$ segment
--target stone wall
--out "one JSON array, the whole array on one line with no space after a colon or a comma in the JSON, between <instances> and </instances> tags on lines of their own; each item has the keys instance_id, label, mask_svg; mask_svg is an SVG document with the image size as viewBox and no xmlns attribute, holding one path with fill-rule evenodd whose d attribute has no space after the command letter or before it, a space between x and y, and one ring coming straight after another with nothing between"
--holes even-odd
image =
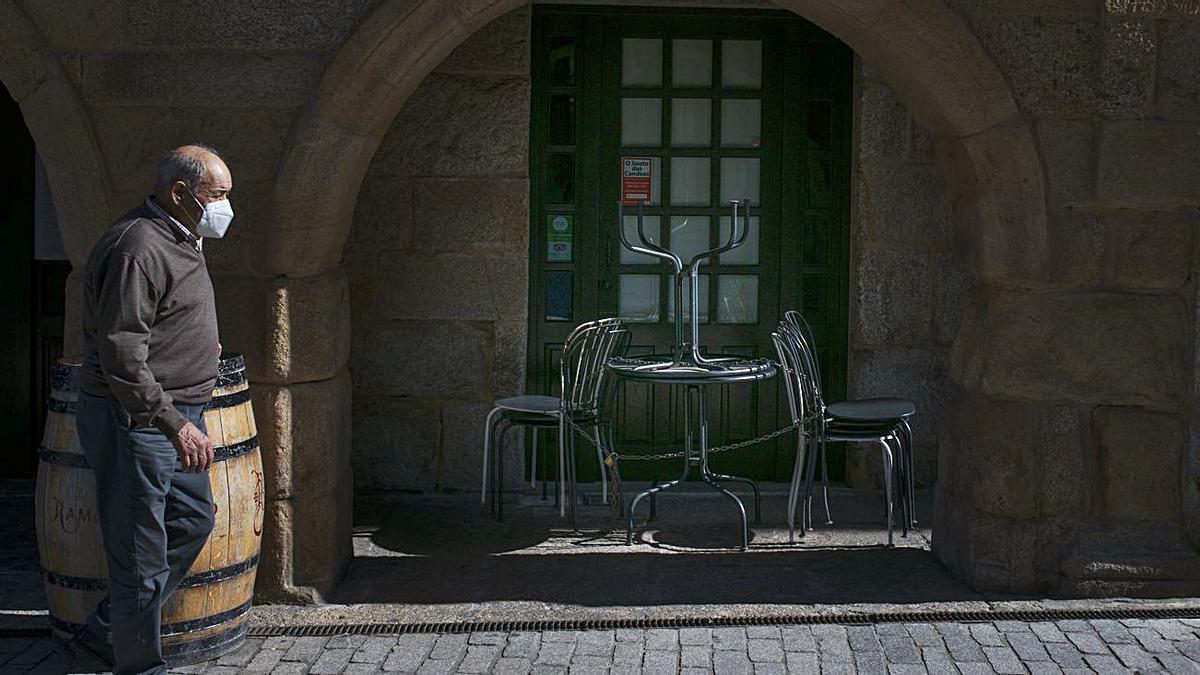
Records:
<instances>
[{"instance_id":1,"label":"stone wall","mask_svg":"<svg viewBox=\"0 0 1200 675\"><path fill-rule=\"evenodd\" d=\"M956 246L961 230L955 223L930 133L920 126L878 73L857 60L855 72L855 154L852 215L848 376L850 398L897 396L914 400L918 408L914 429L919 484L932 486L936 471L937 443L948 407L950 347L958 331L970 283L961 244ZM878 444L849 444L847 448L847 483L858 488L882 485Z\"/></svg>"},{"instance_id":2,"label":"stone wall","mask_svg":"<svg viewBox=\"0 0 1200 675\"><path fill-rule=\"evenodd\" d=\"M490 400L523 389L526 335L528 231L527 168L529 9L520 9L482 29L427 77L395 120L371 164L359 196L344 261L351 283L355 487L364 509L370 495L393 491L478 490L481 429ZM902 395L917 400L921 412L917 435L922 484L933 485L940 420L944 414L950 344L957 332L968 284L961 257L954 251L951 212L929 134L920 127L877 74L859 63L856 79L856 180L854 196L849 382L852 396ZM878 483L880 466L876 447L849 446L848 481L863 488Z\"/></svg>"},{"instance_id":3,"label":"stone wall","mask_svg":"<svg viewBox=\"0 0 1200 675\"><path fill-rule=\"evenodd\" d=\"M370 165L358 199L343 262L351 283L353 409L355 488L362 506L368 507L371 495L390 491L479 490L483 422L493 400L523 391L527 324L528 246L529 8L521 8L484 27L451 54L421 84L393 122ZM507 462L514 471L507 485L515 487L519 456Z\"/></svg>"},{"instance_id":4,"label":"stone wall","mask_svg":"<svg viewBox=\"0 0 1200 675\"><path fill-rule=\"evenodd\" d=\"M976 587L1024 587L1073 594L1185 594L1195 592L1200 572L1196 519L1200 489L1195 407L1196 238L1200 185L1195 173L1200 141L1200 3L1110 0L1103 2L958 2L960 13L1010 80L1017 103L1034 122L1045 171L1048 267L1018 283L984 284L972 297L952 358L958 418L942 430L935 550ZM942 159L953 167L955 151L945 146ZM985 241L976 255L990 254Z\"/></svg>"},{"instance_id":5,"label":"stone wall","mask_svg":"<svg viewBox=\"0 0 1200 675\"><path fill-rule=\"evenodd\" d=\"M45 162L66 247L77 265L104 224L145 194L153 161L165 147L198 138L224 149L234 173L238 229L209 247L225 348L247 353L268 480L268 519L258 585L263 597L312 600L333 586L350 558L352 417L361 416L355 436L405 427L438 440L426 487L451 487L448 476L470 477L479 459L452 450L471 445L487 399L520 388L521 340L525 222L508 222L503 198L525 194L525 143L507 98L527 100L527 67L496 56L482 32L473 50L460 47L479 28L523 4L517 0L374 0L222 3L218 13L148 0L0 0L0 79L19 104ZM925 223L918 200L859 211L868 236L856 241L855 318L928 301L933 310L901 315L882 332L855 325L854 380L885 383L909 366L937 384L952 312L940 312L944 252L960 252L973 285L949 353L949 391L917 394L923 409L949 403L939 430L934 550L949 567L976 588L1088 594L1178 594L1200 592L1200 434L1195 243L1200 149L1200 7L1195 0L855 0L774 0L840 37L869 63L928 130L952 208L952 236L924 249L895 234ZM899 189L929 189L923 141L908 137L905 148L860 161L864 199ZM464 210L463 188L471 186L471 223L455 227L417 227ZM355 212L355 238L382 227L364 262L345 242ZM390 404L351 412L351 388L380 392ZM495 257L494 270L455 265L464 247ZM68 282L68 326L78 324L79 277ZM474 128L493 129L513 154L493 153ZM904 299L898 307L872 306L873 288ZM386 265L392 274L364 285L361 271ZM356 324L354 376L348 369L352 311ZM906 163L899 174L871 173L889 161ZM408 189L376 184L385 170ZM925 274L897 274L924 257ZM917 208L914 218L889 218Z\"/></svg>"},{"instance_id":6,"label":"stone wall","mask_svg":"<svg viewBox=\"0 0 1200 675\"><path fill-rule=\"evenodd\" d=\"M225 350L246 353L267 480L267 515L258 585L263 598L308 600L330 590L350 558L351 503L347 358L349 327L346 276L335 268L302 275L264 265L262 253L272 246L262 235L276 205L277 175L292 130L334 55L376 2L372 0L298 0L284 10L270 2L225 3L217 16L188 6L144 0L43 2L3 0L0 15L32 24L51 59L27 63L31 82L21 101L45 161L73 262L81 264L93 238L120 213L136 206L153 187L153 165L165 149L190 141L206 142L220 150L232 169L237 223L224 240L209 242L206 252L217 295L221 337ZM68 283L67 350L78 349L78 274ZM77 101L87 120L73 127L71 103ZM324 194L312 191L303 197L310 205L321 202ZM60 153L67 161L53 161L58 144L72 144ZM87 199L86 211L69 201L81 195ZM98 153L101 167L88 164L90 153ZM53 133L38 135L39 126L50 124ZM58 86L72 91L54 98ZM81 232L90 240L76 246ZM290 264L303 269L300 256Z\"/></svg>"}]
</instances>

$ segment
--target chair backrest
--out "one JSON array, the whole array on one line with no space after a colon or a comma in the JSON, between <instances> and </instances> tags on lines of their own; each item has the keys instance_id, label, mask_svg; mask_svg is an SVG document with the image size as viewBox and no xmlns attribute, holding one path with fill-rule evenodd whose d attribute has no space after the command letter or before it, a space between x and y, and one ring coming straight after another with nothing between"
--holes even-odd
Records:
<instances>
[{"instance_id":1,"label":"chair backrest","mask_svg":"<svg viewBox=\"0 0 1200 675\"><path fill-rule=\"evenodd\" d=\"M803 315L798 310L787 310L784 315L784 321L792 327L807 346L811 360L814 366L817 379L816 381L819 388L821 385L820 372L820 361L812 331L810 325Z\"/></svg>"},{"instance_id":2,"label":"chair backrest","mask_svg":"<svg viewBox=\"0 0 1200 675\"><path fill-rule=\"evenodd\" d=\"M619 318L605 318L579 324L568 336L562 351L560 368L562 399L567 411L597 411L605 399L610 389L605 365L612 356L623 354L629 342L629 332Z\"/></svg>"},{"instance_id":3,"label":"chair backrest","mask_svg":"<svg viewBox=\"0 0 1200 675\"><path fill-rule=\"evenodd\" d=\"M811 344L793 322L786 320L778 325L772 336L781 365L785 368L785 383L788 388L789 403L792 407L793 421L799 421L804 415L822 414L825 408L818 365Z\"/></svg>"},{"instance_id":4,"label":"chair backrest","mask_svg":"<svg viewBox=\"0 0 1200 675\"><path fill-rule=\"evenodd\" d=\"M792 420L795 425L801 423L805 416L805 409L804 376L793 347L789 342L790 338L784 336L781 331L777 330L771 334L781 370L780 375L784 384Z\"/></svg>"}]
</instances>

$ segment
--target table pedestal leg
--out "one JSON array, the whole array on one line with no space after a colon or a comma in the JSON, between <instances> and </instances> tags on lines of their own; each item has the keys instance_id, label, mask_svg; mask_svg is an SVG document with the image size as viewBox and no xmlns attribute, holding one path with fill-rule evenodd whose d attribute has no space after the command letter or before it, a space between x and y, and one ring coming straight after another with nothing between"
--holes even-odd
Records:
<instances>
[{"instance_id":1,"label":"table pedestal leg","mask_svg":"<svg viewBox=\"0 0 1200 675\"><path fill-rule=\"evenodd\" d=\"M733 481L748 483L754 492L755 512L755 523L760 522L760 497L757 485L752 479L713 473L708 464L708 440L707 399L706 392L702 386L690 385L686 389L685 419L684 468L679 478L664 484L655 486L638 494L632 501L629 511L627 535L627 545L632 545L636 507L644 497L651 496L680 484L690 476L692 465L699 467L700 477L708 486L733 500L738 507L742 528L742 551L748 550L749 531L746 511L743 503L737 495L723 486L717 481ZM693 452L693 441L697 441L698 451ZM696 425L694 435L692 424L693 418Z\"/></svg>"}]
</instances>

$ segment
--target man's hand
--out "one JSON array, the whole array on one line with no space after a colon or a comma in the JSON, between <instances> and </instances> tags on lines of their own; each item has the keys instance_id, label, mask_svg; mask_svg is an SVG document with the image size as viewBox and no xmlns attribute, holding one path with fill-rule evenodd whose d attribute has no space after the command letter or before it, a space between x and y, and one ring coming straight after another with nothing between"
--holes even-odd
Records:
<instances>
[{"instance_id":1,"label":"man's hand","mask_svg":"<svg viewBox=\"0 0 1200 675\"><path fill-rule=\"evenodd\" d=\"M199 430L190 420L180 430L176 437L172 441L176 449L185 472L204 472L208 470L214 458L212 443L208 436Z\"/></svg>"}]
</instances>

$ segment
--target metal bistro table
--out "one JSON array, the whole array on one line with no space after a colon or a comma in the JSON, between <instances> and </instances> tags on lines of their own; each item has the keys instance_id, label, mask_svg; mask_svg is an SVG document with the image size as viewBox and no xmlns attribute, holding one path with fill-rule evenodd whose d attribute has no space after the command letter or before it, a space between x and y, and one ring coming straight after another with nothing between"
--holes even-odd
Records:
<instances>
[{"instance_id":1,"label":"metal bistro table","mask_svg":"<svg viewBox=\"0 0 1200 675\"><path fill-rule=\"evenodd\" d=\"M721 485L719 481L747 483L754 493L756 523L760 520L760 499L757 484L749 478L714 473L708 463L707 387L711 385L758 381L773 377L778 370L771 360L703 355L700 350L699 313L692 310L690 318L690 336L684 336L682 310L675 313L676 338L673 353L634 358L618 357L609 360L605 366L614 376L630 380L659 384L686 386L685 417L684 468L679 478L638 493L629 507L627 544L632 544L636 507L642 499L679 485L690 477L693 467L698 467L700 478L709 486L733 500L738 507L742 528L742 551L748 549L749 531L745 506L737 495ZM642 203L638 204L637 227L641 246L630 243L624 231L623 204L618 204L618 221L623 245L631 251L659 258L673 264L675 280L675 307L683 308L683 291L685 275L690 276L690 307L699 307L698 270L703 261L744 244L749 227L749 200L731 202L732 215L729 240L725 245L697 254L686 267L679 256L649 240L644 233ZM739 230L739 209L744 206L743 219Z\"/></svg>"}]
</instances>

